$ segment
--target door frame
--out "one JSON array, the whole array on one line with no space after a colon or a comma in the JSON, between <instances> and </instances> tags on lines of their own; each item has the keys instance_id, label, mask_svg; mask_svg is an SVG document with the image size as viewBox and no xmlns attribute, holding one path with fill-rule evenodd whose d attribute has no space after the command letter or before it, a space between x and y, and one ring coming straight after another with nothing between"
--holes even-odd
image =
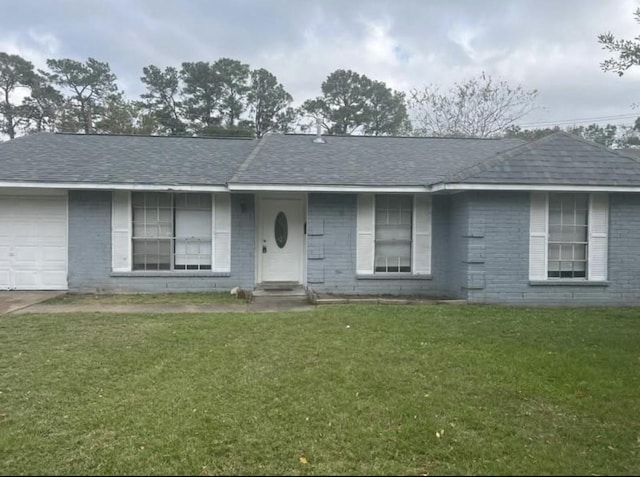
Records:
<instances>
[{"instance_id":1,"label":"door frame","mask_svg":"<svg viewBox=\"0 0 640 477\"><path fill-rule=\"evenodd\" d=\"M307 282L307 238L306 227L308 211L308 206L307 193L303 192L299 193L293 192L278 192L274 193L260 192L255 195L256 202L255 235L255 283L259 284L263 283L262 277L263 275L262 252L261 248L262 240L262 222L263 200L268 199L295 200L301 200L301 207L303 226L303 232L301 252L301 264L300 271L301 275L298 281L301 285L306 286Z\"/></svg>"}]
</instances>

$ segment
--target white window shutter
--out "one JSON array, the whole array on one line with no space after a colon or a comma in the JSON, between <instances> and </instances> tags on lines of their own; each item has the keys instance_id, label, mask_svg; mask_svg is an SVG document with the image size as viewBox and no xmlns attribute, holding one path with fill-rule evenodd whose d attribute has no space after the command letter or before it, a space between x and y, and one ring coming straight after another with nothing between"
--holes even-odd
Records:
<instances>
[{"instance_id":1,"label":"white window shutter","mask_svg":"<svg viewBox=\"0 0 640 477\"><path fill-rule=\"evenodd\" d=\"M356 273L366 275L373 274L374 268L374 226L375 202L373 194L359 194L358 198L357 215L357 246Z\"/></svg>"},{"instance_id":2,"label":"white window shutter","mask_svg":"<svg viewBox=\"0 0 640 477\"><path fill-rule=\"evenodd\" d=\"M608 229L608 212L609 208L608 195L603 193L595 193L590 195L589 214L588 272L588 280L607 280Z\"/></svg>"},{"instance_id":3,"label":"white window shutter","mask_svg":"<svg viewBox=\"0 0 640 477\"><path fill-rule=\"evenodd\" d=\"M431 273L431 247L432 235L431 230L432 212L431 197L423 194L416 194L414 200L414 231L413 254L413 273L419 275L427 275Z\"/></svg>"},{"instance_id":4,"label":"white window shutter","mask_svg":"<svg viewBox=\"0 0 640 477\"><path fill-rule=\"evenodd\" d=\"M231 218L230 195L226 193L213 194L212 201L212 256L213 260L212 269L215 272L229 273L231 269Z\"/></svg>"},{"instance_id":5,"label":"white window shutter","mask_svg":"<svg viewBox=\"0 0 640 477\"><path fill-rule=\"evenodd\" d=\"M112 237L112 271L117 272L126 272L131 271L131 251L132 245L131 240L132 217L130 191L112 191L112 222L111 227Z\"/></svg>"},{"instance_id":6,"label":"white window shutter","mask_svg":"<svg viewBox=\"0 0 640 477\"><path fill-rule=\"evenodd\" d=\"M547 244L548 232L548 197L547 193L535 192L531 192L530 215L529 274L529 280L547 280L547 258L548 248Z\"/></svg>"}]
</instances>

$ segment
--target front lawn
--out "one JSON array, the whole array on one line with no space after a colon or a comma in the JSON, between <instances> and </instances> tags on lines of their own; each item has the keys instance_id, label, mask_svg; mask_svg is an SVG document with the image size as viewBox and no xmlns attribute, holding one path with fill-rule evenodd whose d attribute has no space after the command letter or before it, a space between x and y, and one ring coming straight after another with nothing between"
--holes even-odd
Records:
<instances>
[{"instance_id":1,"label":"front lawn","mask_svg":"<svg viewBox=\"0 0 640 477\"><path fill-rule=\"evenodd\" d=\"M482 306L326 306L307 313L140 315L102 314L0 315L0 474L237 474L352 474L365 475L476 474L638 474L640 458L640 308L579 309L486 307Z\"/></svg>"}]
</instances>

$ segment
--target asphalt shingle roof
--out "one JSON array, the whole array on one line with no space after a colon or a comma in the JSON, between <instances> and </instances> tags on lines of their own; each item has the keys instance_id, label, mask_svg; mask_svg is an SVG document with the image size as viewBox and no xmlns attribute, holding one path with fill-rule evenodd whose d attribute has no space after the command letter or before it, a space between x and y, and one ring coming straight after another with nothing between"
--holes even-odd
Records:
<instances>
[{"instance_id":1,"label":"asphalt shingle roof","mask_svg":"<svg viewBox=\"0 0 640 477\"><path fill-rule=\"evenodd\" d=\"M166 185L192 185L259 184L353 186L421 186L443 183L640 186L640 158L614 151L564 133L557 133L530 143L515 139L415 138L347 136L325 136L323 145L315 143L312 135L268 135L260 140L209 138L93 135L39 133L0 143L0 181L8 182Z\"/></svg>"},{"instance_id":2,"label":"asphalt shingle roof","mask_svg":"<svg viewBox=\"0 0 640 477\"><path fill-rule=\"evenodd\" d=\"M448 175L460 169L474 164L483 159L493 158L497 153L506 151L524 143L518 139L415 138L407 137L324 136L324 144L313 143L315 137L311 135L270 135L264 137L252 155L230 182L239 183L319 185L410 186L422 186L438 182Z\"/></svg>"},{"instance_id":3,"label":"asphalt shingle roof","mask_svg":"<svg viewBox=\"0 0 640 477\"><path fill-rule=\"evenodd\" d=\"M640 160L627 155L565 133L558 132L499 155L492 160L486 161L447 177L446 182L519 184L640 186Z\"/></svg>"},{"instance_id":4,"label":"asphalt shingle roof","mask_svg":"<svg viewBox=\"0 0 640 477\"><path fill-rule=\"evenodd\" d=\"M97 183L105 184L215 185L224 185L246 158L256 144L256 140L174 137L128 136L39 133L21 137L0 144L0 181Z\"/></svg>"}]
</instances>

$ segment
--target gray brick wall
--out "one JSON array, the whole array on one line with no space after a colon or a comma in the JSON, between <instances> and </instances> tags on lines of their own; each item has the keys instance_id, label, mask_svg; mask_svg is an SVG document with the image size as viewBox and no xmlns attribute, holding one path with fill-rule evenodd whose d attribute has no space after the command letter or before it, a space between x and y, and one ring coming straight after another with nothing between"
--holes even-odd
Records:
<instances>
[{"instance_id":1,"label":"gray brick wall","mask_svg":"<svg viewBox=\"0 0 640 477\"><path fill-rule=\"evenodd\" d=\"M103 290L108 283L111 270L111 191L69 191L68 195L69 223L68 246L69 250L68 263L68 272L69 290L74 291Z\"/></svg>"},{"instance_id":2,"label":"gray brick wall","mask_svg":"<svg viewBox=\"0 0 640 477\"><path fill-rule=\"evenodd\" d=\"M307 240L307 251L308 261L307 274L309 287L318 292L407 295L416 294L435 296L444 296L447 292L447 239L448 205L446 200L440 197L433 197L432 279L360 279L356 277L356 228L357 194L312 193L308 195Z\"/></svg>"},{"instance_id":3,"label":"gray brick wall","mask_svg":"<svg viewBox=\"0 0 640 477\"><path fill-rule=\"evenodd\" d=\"M232 195L231 205L232 211L231 274L227 277L166 275L162 276L111 276L111 193L99 191L69 191L69 290L74 291L97 291L102 292L115 291L166 292L219 290L225 291L237 286L250 289L254 288L255 246L255 217L254 196L249 194Z\"/></svg>"},{"instance_id":4,"label":"gray brick wall","mask_svg":"<svg viewBox=\"0 0 640 477\"><path fill-rule=\"evenodd\" d=\"M640 194L610 194L610 212L608 262L609 286L567 285L531 285L528 278L529 260L529 220L530 194L526 192L470 192L465 199L469 206L468 229L476 238L467 240L467 257L478 257L478 262L470 262L467 272L468 299L472 302L489 303L558 304L580 305L640 303L640 211Z\"/></svg>"},{"instance_id":5,"label":"gray brick wall","mask_svg":"<svg viewBox=\"0 0 640 477\"><path fill-rule=\"evenodd\" d=\"M318 292L442 296L465 298L476 303L564 304L584 305L595 304L640 304L640 194L610 194L608 286L555 285L551 286L530 285L528 277L529 223L529 192L488 192L478 191L433 197L432 279L358 279L355 274L357 194L312 193L308 197L307 238L307 277L309 286ZM111 193L98 191L69 191L69 286L71 291L174 291L227 290L235 286L253 289L255 273L255 211L254 196L250 194L232 195L232 248L231 275L227 277L179 276L111 276Z\"/></svg>"},{"instance_id":6,"label":"gray brick wall","mask_svg":"<svg viewBox=\"0 0 640 477\"><path fill-rule=\"evenodd\" d=\"M447 228L448 244L446 260L448 268L448 291L450 296L463 299L467 297L468 290L467 285L467 277L469 266L466 259L466 251L468 247L468 241L467 234L469 219L469 207L468 197L464 194L456 194L447 199L450 201Z\"/></svg>"}]
</instances>

